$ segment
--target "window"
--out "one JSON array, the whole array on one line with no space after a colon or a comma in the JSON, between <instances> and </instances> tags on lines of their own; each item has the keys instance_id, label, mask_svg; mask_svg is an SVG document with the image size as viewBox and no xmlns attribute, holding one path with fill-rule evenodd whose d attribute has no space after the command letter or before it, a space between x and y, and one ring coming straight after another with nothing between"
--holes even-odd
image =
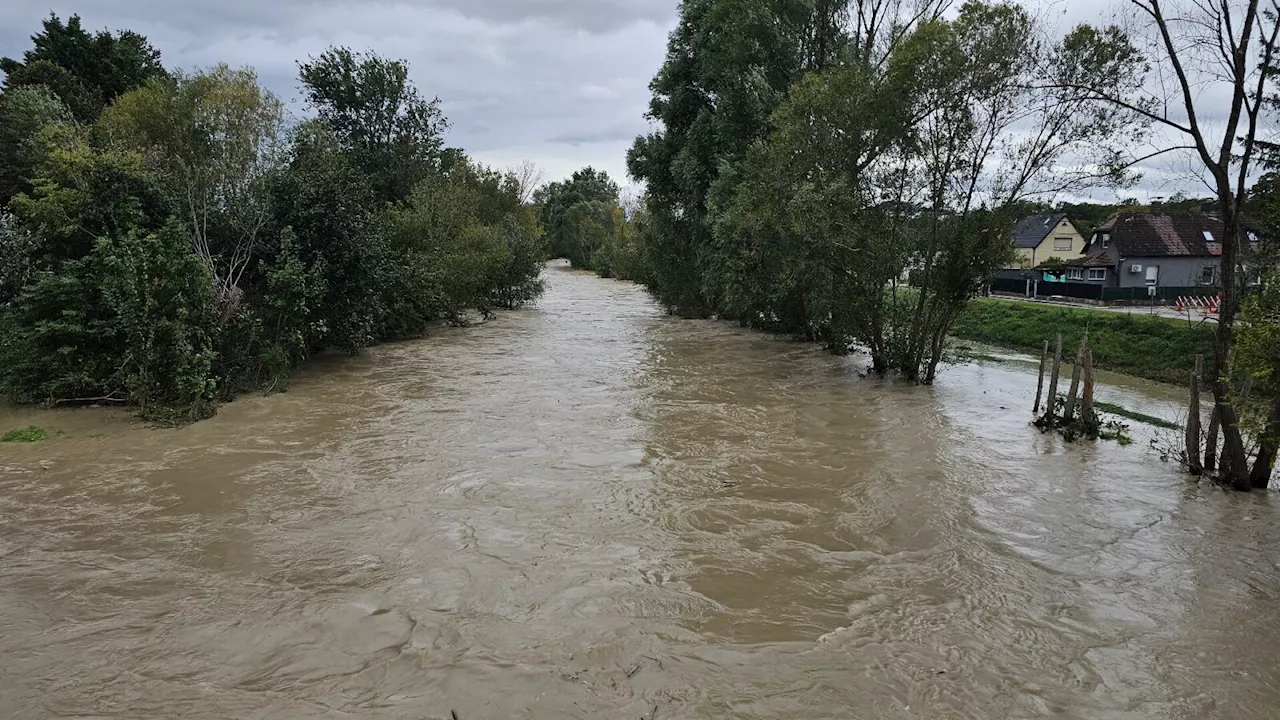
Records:
<instances>
[{"instance_id":1,"label":"window","mask_svg":"<svg viewBox=\"0 0 1280 720\"><path fill-rule=\"evenodd\" d=\"M1083 268L1073 267L1068 269L1068 279L1077 280L1083 280Z\"/></svg>"},{"instance_id":2,"label":"window","mask_svg":"<svg viewBox=\"0 0 1280 720\"><path fill-rule=\"evenodd\" d=\"M1110 241L1110 233L1100 233L1100 240L1101 248L1104 250L1108 249Z\"/></svg>"},{"instance_id":3,"label":"window","mask_svg":"<svg viewBox=\"0 0 1280 720\"><path fill-rule=\"evenodd\" d=\"M1072 239L1068 237L1065 238L1061 237L1054 238L1054 251L1071 251L1073 246Z\"/></svg>"},{"instance_id":4,"label":"window","mask_svg":"<svg viewBox=\"0 0 1280 720\"><path fill-rule=\"evenodd\" d=\"M1088 271L1088 279L1091 281L1104 281L1106 277L1106 268L1090 268Z\"/></svg>"},{"instance_id":5,"label":"window","mask_svg":"<svg viewBox=\"0 0 1280 720\"><path fill-rule=\"evenodd\" d=\"M1211 231L1205 230L1203 232L1203 236L1206 242L1211 243L1215 243L1216 241Z\"/></svg>"},{"instance_id":6,"label":"window","mask_svg":"<svg viewBox=\"0 0 1280 720\"><path fill-rule=\"evenodd\" d=\"M1216 285L1218 268L1211 265L1202 268L1199 280L1199 284L1204 285Z\"/></svg>"}]
</instances>

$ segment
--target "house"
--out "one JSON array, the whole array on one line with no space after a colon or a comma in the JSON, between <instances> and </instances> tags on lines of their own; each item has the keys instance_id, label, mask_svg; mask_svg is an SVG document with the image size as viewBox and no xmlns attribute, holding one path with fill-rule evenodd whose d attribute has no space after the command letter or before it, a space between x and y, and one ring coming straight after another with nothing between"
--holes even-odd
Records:
<instances>
[{"instance_id":1,"label":"house","mask_svg":"<svg viewBox=\"0 0 1280 720\"><path fill-rule=\"evenodd\" d=\"M1067 261L1065 282L1097 284L1112 288L1211 288L1219 285L1224 223L1216 213L1164 213L1157 206L1149 210L1120 212L1096 229L1081 257ZM1246 257L1259 238L1257 230L1248 229L1243 253Z\"/></svg>"},{"instance_id":2,"label":"house","mask_svg":"<svg viewBox=\"0 0 1280 720\"><path fill-rule=\"evenodd\" d=\"M1014 232L1014 241L1018 258L1017 267L1025 269L1034 268L1050 258L1059 258L1063 260L1081 259L1086 243L1085 239L1070 219L1064 213L1055 215L1035 215L1024 218L1018 222Z\"/></svg>"}]
</instances>

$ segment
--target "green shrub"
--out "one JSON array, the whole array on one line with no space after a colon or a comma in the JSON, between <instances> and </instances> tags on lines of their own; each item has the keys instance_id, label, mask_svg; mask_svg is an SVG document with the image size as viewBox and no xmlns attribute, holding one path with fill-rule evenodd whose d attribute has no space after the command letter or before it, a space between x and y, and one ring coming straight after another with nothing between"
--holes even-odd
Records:
<instances>
[{"instance_id":1,"label":"green shrub","mask_svg":"<svg viewBox=\"0 0 1280 720\"><path fill-rule=\"evenodd\" d=\"M0 442L18 442L27 443L40 442L47 439L47 434L44 429L34 425L25 428L12 430L0 437Z\"/></svg>"}]
</instances>

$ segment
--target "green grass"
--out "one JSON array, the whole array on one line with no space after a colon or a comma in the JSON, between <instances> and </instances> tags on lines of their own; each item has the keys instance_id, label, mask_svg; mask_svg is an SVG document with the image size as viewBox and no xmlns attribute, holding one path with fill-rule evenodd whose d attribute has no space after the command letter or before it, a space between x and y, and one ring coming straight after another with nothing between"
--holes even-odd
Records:
<instances>
[{"instance_id":1,"label":"green grass","mask_svg":"<svg viewBox=\"0 0 1280 720\"><path fill-rule=\"evenodd\" d=\"M1052 340L1057 332L1063 333L1064 355L1070 359L1086 329L1093 349L1096 368L1179 385L1187 383L1197 353L1212 357L1213 327L1207 324L1191 324L1184 320L1106 312L1015 301L983 298L975 301L957 317L952 329L954 337L1026 352L1038 357L1046 340Z\"/></svg>"},{"instance_id":2,"label":"green grass","mask_svg":"<svg viewBox=\"0 0 1280 720\"><path fill-rule=\"evenodd\" d=\"M1177 430L1183 428L1179 424L1157 417L1129 410L1121 406L1109 403L1095 402L1095 410L1123 417L1157 427L1167 429Z\"/></svg>"},{"instance_id":3,"label":"green grass","mask_svg":"<svg viewBox=\"0 0 1280 720\"><path fill-rule=\"evenodd\" d=\"M45 430L37 426L32 425L24 429L16 429L8 432L0 438L0 442L21 442L25 443L40 442L47 439L47 434Z\"/></svg>"}]
</instances>

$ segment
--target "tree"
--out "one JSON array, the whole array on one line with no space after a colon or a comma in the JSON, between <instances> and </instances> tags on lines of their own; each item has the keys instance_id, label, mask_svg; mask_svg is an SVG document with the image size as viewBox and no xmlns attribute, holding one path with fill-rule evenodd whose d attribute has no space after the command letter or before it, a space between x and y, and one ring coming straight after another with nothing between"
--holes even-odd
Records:
<instances>
[{"instance_id":1,"label":"tree","mask_svg":"<svg viewBox=\"0 0 1280 720\"><path fill-rule=\"evenodd\" d=\"M522 204L529 204L533 202L535 193L542 184L545 174L542 168L532 161L526 160L507 169L507 176L512 179L517 189L517 197Z\"/></svg>"},{"instance_id":2,"label":"tree","mask_svg":"<svg viewBox=\"0 0 1280 720\"><path fill-rule=\"evenodd\" d=\"M386 243L379 231L372 180L361 172L324 123L310 120L294 129L284 167L270 176L270 194L275 226L291 228L294 253L303 268L314 268L322 275L324 291L320 300L312 307L308 325L303 329L307 351L330 349L353 354L375 343L384 333L386 309L380 302L392 271Z\"/></svg>"},{"instance_id":3,"label":"tree","mask_svg":"<svg viewBox=\"0 0 1280 720\"><path fill-rule=\"evenodd\" d=\"M241 280L251 264L257 244L270 216L265 179L278 163L278 148L283 132L283 104L272 93L259 86L254 71L220 65L206 71L150 81L147 86L121 97L102 117L98 127L114 144L147 154L156 167L162 167L190 234L192 247L204 264L222 307L222 323L230 319L244 297Z\"/></svg>"},{"instance_id":4,"label":"tree","mask_svg":"<svg viewBox=\"0 0 1280 720\"><path fill-rule=\"evenodd\" d=\"M567 257L576 267L589 268L591 254L602 242L608 206L616 205L619 197L619 187L606 172L587 167L577 171L567 180L548 184L539 189L533 197L538 208L540 222L549 242L549 250L553 257Z\"/></svg>"},{"instance_id":5,"label":"tree","mask_svg":"<svg viewBox=\"0 0 1280 720\"><path fill-rule=\"evenodd\" d=\"M43 31L31 37L34 48L24 52L23 59L0 58L0 69L6 73L5 90L26 86L42 85L58 96L79 122L91 122L118 97L166 74L160 62L160 53L149 44L145 37L129 30L111 33L104 30L91 34L83 29L78 15L72 15L65 24L52 13L43 23Z\"/></svg>"},{"instance_id":6,"label":"tree","mask_svg":"<svg viewBox=\"0 0 1280 720\"><path fill-rule=\"evenodd\" d=\"M787 97L790 88L807 73L847 66L870 72L882 66L896 44L918 24L940 16L948 0L908 2L901 0L700 0L682 3L679 22L669 41L666 60L650 85L653 94L648 117L660 124L657 130L636 140L628 154L628 172L647 186L647 204L652 225L650 291L672 312L693 317L718 313L722 288L709 276L726 264L714 249L712 203L724 205L751 146L770 134L770 115Z\"/></svg>"},{"instance_id":7,"label":"tree","mask_svg":"<svg viewBox=\"0 0 1280 720\"><path fill-rule=\"evenodd\" d=\"M17 194L32 191L30 180L40 163L42 148L38 141L39 132L47 125L58 124L66 125L72 122L71 114L62 101L46 87L40 85L12 87L0 93L0 207L4 207Z\"/></svg>"},{"instance_id":8,"label":"tree","mask_svg":"<svg viewBox=\"0 0 1280 720\"><path fill-rule=\"evenodd\" d=\"M1258 140L1261 114L1267 103L1267 82L1276 60L1277 40L1280 35L1280 9L1273 3L1266 7L1258 0L1190 4L1171 9L1165 0L1128 0L1149 40L1148 57L1162 80L1120 93L1065 81L1064 86L1128 112L1140 114L1172 139L1158 153L1179 152L1193 160L1216 195L1217 207L1224 224L1221 261L1222 298L1214 348L1213 392L1224 442L1221 469L1222 480L1237 490L1249 490L1252 486L1238 408L1233 405L1229 366L1241 296L1242 220L1248 180L1261 151ZM1219 135L1207 117L1220 109L1226 109ZM1170 97L1156 94L1160 88L1171 88Z\"/></svg>"},{"instance_id":9,"label":"tree","mask_svg":"<svg viewBox=\"0 0 1280 720\"><path fill-rule=\"evenodd\" d=\"M1131 49L1122 36L1074 32L1059 46L1041 47L1032 18L1015 4L968 2L953 20L917 20L912 31L883 40L853 37L853 47L890 47L885 55L864 56L799 80L771 118L772 132L752 145L738 169L723 167L706 203L715 231L702 272L702 287L716 314L822 341L841 353L857 342L870 350L873 368L925 383L933 383L953 319L1012 255L1008 234L1015 210L1036 194L1078 188L1123 174L1113 164L1133 119L1125 113L1107 113L1068 94L1037 89L1035 80L1063 72L1094 84L1131 83ZM1070 52L1081 52L1088 60L1062 60Z\"/></svg>"},{"instance_id":10,"label":"tree","mask_svg":"<svg viewBox=\"0 0 1280 720\"><path fill-rule=\"evenodd\" d=\"M1280 451L1280 272L1272 270L1267 276L1262 290L1244 300L1234 360L1238 368L1254 379L1253 394L1262 400L1257 405L1257 416L1250 421L1248 407L1242 407L1243 424L1252 426L1258 440L1258 453L1249 477L1252 488L1264 489L1269 486L1272 471Z\"/></svg>"},{"instance_id":11,"label":"tree","mask_svg":"<svg viewBox=\"0 0 1280 720\"><path fill-rule=\"evenodd\" d=\"M372 180L376 198L381 202L399 202L407 199L417 184L439 168L447 122L440 111L439 100L424 100L409 78L409 66L402 60L386 60L374 53L360 54L345 48L331 48L319 56L298 65L304 94L319 119L328 125L341 147L352 154L357 164Z\"/></svg>"}]
</instances>

